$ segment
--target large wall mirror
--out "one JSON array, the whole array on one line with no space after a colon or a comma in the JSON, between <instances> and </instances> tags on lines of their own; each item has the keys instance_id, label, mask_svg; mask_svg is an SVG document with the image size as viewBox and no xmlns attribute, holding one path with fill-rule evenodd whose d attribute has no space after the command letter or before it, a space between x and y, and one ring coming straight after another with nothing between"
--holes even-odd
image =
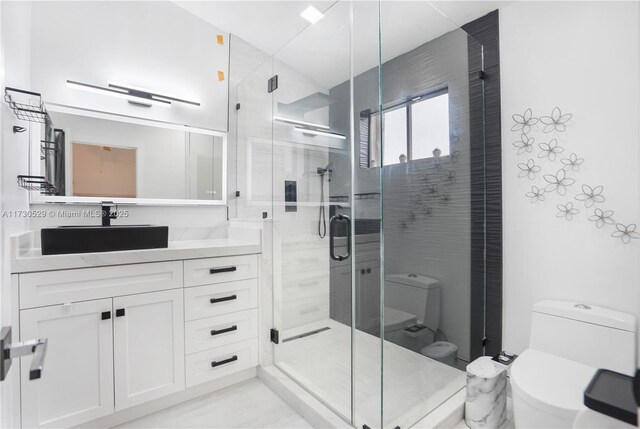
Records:
<instances>
[{"instance_id":1,"label":"large wall mirror","mask_svg":"<svg viewBox=\"0 0 640 429\"><path fill-rule=\"evenodd\" d=\"M214 205L226 204L226 133L146 120L65 108L49 110L50 120L42 128L41 134L33 139L31 147L31 162L32 174L44 176L53 187L47 194L32 193L32 203L46 202L86 203L109 201L121 203L182 205L187 204Z\"/></svg>"}]
</instances>

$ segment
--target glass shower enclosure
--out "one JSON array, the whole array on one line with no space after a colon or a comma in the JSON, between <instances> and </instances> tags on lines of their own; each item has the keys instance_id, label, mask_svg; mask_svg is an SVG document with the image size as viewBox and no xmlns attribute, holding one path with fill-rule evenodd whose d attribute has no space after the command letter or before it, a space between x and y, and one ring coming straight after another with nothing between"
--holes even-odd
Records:
<instances>
[{"instance_id":1,"label":"glass shower enclosure","mask_svg":"<svg viewBox=\"0 0 640 429\"><path fill-rule=\"evenodd\" d=\"M355 427L411 427L465 386L464 365L484 353L484 110L481 45L427 2L397 1L336 1L323 11L324 17L304 30L272 56L263 55L255 68L231 89L237 105L235 117L235 197L229 211L233 218L263 218L266 237L263 261L269 278L262 281L262 293L269 293L273 306L264 311L278 335L270 346L274 365Z\"/></svg>"}]
</instances>

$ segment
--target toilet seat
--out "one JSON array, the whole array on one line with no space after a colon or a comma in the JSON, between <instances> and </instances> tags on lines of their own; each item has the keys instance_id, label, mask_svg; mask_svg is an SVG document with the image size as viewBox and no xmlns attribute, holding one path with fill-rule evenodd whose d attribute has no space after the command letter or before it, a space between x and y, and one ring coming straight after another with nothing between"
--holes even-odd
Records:
<instances>
[{"instance_id":1,"label":"toilet seat","mask_svg":"<svg viewBox=\"0 0 640 429\"><path fill-rule=\"evenodd\" d=\"M384 332L391 332L401 330L408 326L413 325L417 323L417 318L415 315L390 307L384 306Z\"/></svg>"},{"instance_id":2,"label":"toilet seat","mask_svg":"<svg viewBox=\"0 0 640 429\"><path fill-rule=\"evenodd\" d=\"M515 395L533 408L561 419L571 421L580 410L584 409L583 398L584 391L595 373L596 369L587 365L547 353L532 349L526 349L513 363L510 372L511 385Z\"/></svg>"}]
</instances>

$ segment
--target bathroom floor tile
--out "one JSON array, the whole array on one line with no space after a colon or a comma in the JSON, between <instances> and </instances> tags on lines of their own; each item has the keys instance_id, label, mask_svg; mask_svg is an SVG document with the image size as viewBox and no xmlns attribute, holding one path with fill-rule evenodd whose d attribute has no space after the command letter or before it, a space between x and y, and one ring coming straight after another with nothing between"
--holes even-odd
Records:
<instances>
[{"instance_id":1,"label":"bathroom floor tile","mask_svg":"<svg viewBox=\"0 0 640 429\"><path fill-rule=\"evenodd\" d=\"M271 390L261 381L257 379L253 379L200 397L147 416L126 423L117 427L118 429L133 428L228 428L248 429L261 428L304 429L312 427L308 422Z\"/></svg>"}]
</instances>

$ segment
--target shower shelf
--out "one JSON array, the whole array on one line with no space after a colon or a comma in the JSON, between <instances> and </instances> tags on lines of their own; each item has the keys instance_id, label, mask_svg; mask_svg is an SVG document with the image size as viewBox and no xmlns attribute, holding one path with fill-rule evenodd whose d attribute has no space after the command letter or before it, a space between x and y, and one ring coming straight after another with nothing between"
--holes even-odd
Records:
<instances>
[{"instance_id":1,"label":"shower shelf","mask_svg":"<svg viewBox=\"0 0 640 429\"><path fill-rule=\"evenodd\" d=\"M41 176L22 175L18 175L17 178L18 185L23 188L30 191L38 191L45 195L55 195L56 189L45 177Z\"/></svg>"},{"instance_id":2,"label":"shower shelf","mask_svg":"<svg viewBox=\"0 0 640 429\"><path fill-rule=\"evenodd\" d=\"M51 152L55 153L59 151L60 149L58 143L55 141L45 140L41 140L41 155L40 159L43 160L47 158L47 154Z\"/></svg>"},{"instance_id":3,"label":"shower shelf","mask_svg":"<svg viewBox=\"0 0 640 429\"><path fill-rule=\"evenodd\" d=\"M34 92L9 87L5 87L5 100L16 116L19 119L31 122L44 123L48 120L48 114L42 101L41 94Z\"/></svg>"}]
</instances>

